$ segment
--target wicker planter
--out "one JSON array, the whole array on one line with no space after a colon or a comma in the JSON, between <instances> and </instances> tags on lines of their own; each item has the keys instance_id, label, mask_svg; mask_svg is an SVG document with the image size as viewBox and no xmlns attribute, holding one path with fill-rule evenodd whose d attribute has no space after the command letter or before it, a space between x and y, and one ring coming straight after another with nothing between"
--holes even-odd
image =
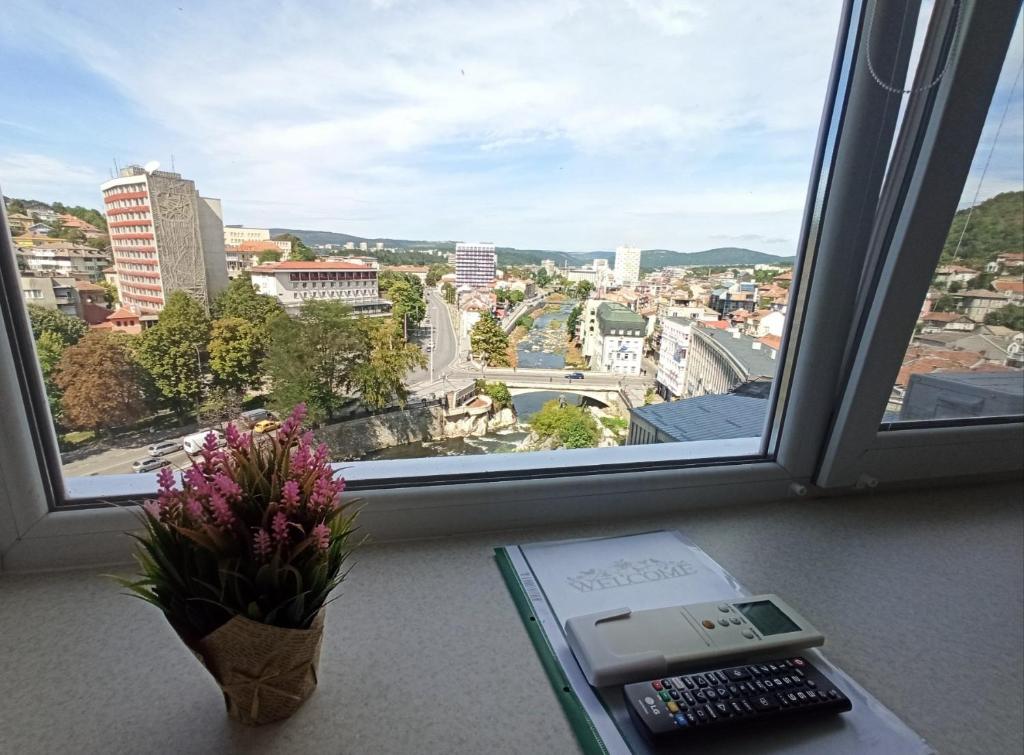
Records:
<instances>
[{"instance_id":1,"label":"wicker planter","mask_svg":"<svg viewBox=\"0 0 1024 755\"><path fill-rule=\"evenodd\" d=\"M189 647L214 678L223 692L229 716L247 725L258 725L283 719L292 715L315 690L325 615L321 609L308 630L292 629L266 625L238 615Z\"/></svg>"}]
</instances>

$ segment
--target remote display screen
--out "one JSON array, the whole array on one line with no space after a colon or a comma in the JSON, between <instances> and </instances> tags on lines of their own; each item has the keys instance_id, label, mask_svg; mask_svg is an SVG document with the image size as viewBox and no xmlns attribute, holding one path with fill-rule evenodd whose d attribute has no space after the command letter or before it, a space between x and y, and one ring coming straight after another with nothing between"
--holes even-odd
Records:
<instances>
[{"instance_id":1,"label":"remote display screen","mask_svg":"<svg viewBox=\"0 0 1024 755\"><path fill-rule=\"evenodd\" d=\"M800 631L800 627L796 624L774 604L770 601L758 601L744 604L734 604L736 609L740 611L763 636Z\"/></svg>"}]
</instances>

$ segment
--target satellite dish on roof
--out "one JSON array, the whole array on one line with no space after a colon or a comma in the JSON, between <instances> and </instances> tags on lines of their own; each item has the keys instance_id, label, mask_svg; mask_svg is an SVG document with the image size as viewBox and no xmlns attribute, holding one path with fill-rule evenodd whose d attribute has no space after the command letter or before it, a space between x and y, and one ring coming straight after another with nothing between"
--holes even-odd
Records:
<instances>
[{"instance_id":1,"label":"satellite dish on roof","mask_svg":"<svg viewBox=\"0 0 1024 755\"><path fill-rule=\"evenodd\" d=\"M154 160L148 162L144 165L144 169L147 174L151 173L155 171L160 167L160 163Z\"/></svg>"}]
</instances>

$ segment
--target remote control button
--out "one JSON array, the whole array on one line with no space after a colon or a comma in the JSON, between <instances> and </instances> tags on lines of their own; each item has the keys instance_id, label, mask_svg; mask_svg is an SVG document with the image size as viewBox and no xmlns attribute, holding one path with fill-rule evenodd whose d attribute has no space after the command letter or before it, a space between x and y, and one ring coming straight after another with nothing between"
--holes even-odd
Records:
<instances>
[{"instance_id":1,"label":"remote control button","mask_svg":"<svg viewBox=\"0 0 1024 755\"><path fill-rule=\"evenodd\" d=\"M803 678L806 676L804 672L798 668L794 668L793 672L797 677Z\"/></svg>"},{"instance_id":2,"label":"remote control button","mask_svg":"<svg viewBox=\"0 0 1024 755\"><path fill-rule=\"evenodd\" d=\"M671 690L670 695L673 700L679 700L680 698L680 694L679 692L675 690Z\"/></svg>"},{"instance_id":3,"label":"remote control button","mask_svg":"<svg viewBox=\"0 0 1024 755\"><path fill-rule=\"evenodd\" d=\"M747 700L741 700L740 702L744 709L748 713L754 713L755 711L754 709Z\"/></svg>"},{"instance_id":4,"label":"remote control button","mask_svg":"<svg viewBox=\"0 0 1024 755\"><path fill-rule=\"evenodd\" d=\"M705 694L703 690L699 690L693 695L698 702L703 703L707 702L708 699Z\"/></svg>"},{"instance_id":5,"label":"remote control button","mask_svg":"<svg viewBox=\"0 0 1024 755\"><path fill-rule=\"evenodd\" d=\"M691 713L691 717L694 713L696 716L696 721L702 724L707 722L711 720L706 710L702 707L696 707Z\"/></svg>"},{"instance_id":6,"label":"remote control button","mask_svg":"<svg viewBox=\"0 0 1024 755\"><path fill-rule=\"evenodd\" d=\"M795 704L799 702L798 697L797 699L796 693L787 693L787 698L789 699L791 703Z\"/></svg>"},{"instance_id":7,"label":"remote control button","mask_svg":"<svg viewBox=\"0 0 1024 755\"><path fill-rule=\"evenodd\" d=\"M674 717L675 722L679 726L684 727L690 725L685 715L681 713L677 713Z\"/></svg>"},{"instance_id":8,"label":"remote control button","mask_svg":"<svg viewBox=\"0 0 1024 755\"><path fill-rule=\"evenodd\" d=\"M716 721L719 717L712 705L708 705L704 707L707 712L710 721Z\"/></svg>"},{"instance_id":9,"label":"remote control button","mask_svg":"<svg viewBox=\"0 0 1024 755\"><path fill-rule=\"evenodd\" d=\"M725 674L731 681L741 681L750 678L750 673L743 667L736 667L727 670Z\"/></svg>"},{"instance_id":10,"label":"remote control button","mask_svg":"<svg viewBox=\"0 0 1024 755\"><path fill-rule=\"evenodd\" d=\"M740 625L741 621L738 617L730 617L730 622L735 625Z\"/></svg>"},{"instance_id":11,"label":"remote control button","mask_svg":"<svg viewBox=\"0 0 1024 755\"><path fill-rule=\"evenodd\" d=\"M707 699L713 701L717 699L717 694L715 690L709 687L704 693Z\"/></svg>"},{"instance_id":12,"label":"remote control button","mask_svg":"<svg viewBox=\"0 0 1024 755\"><path fill-rule=\"evenodd\" d=\"M718 687L716 691L720 699L726 699L729 695L727 689L723 687Z\"/></svg>"},{"instance_id":13,"label":"remote control button","mask_svg":"<svg viewBox=\"0 0 1024 755\"><path fill-rule=\"evenodd\" d=\"M766 675L770 673L768 666L762 664L762 665L757 666L758 669L762 675Z\"/></svg>"},{"instance_id":14,"label":"remote control button","mask_svg":"<svg viewBox=\"0 0 1024 755\"><path fill-rule=\"evenodd\" d=\"M830 689L827 694L830 698L835 699L839 699L840 695L839 694L835 689Z\"/></svg>"},{"instance_id":15,"label":"remote control button","mask_svg":"<svg viewBox=\"0 0 1024 755\"><path fill-rule=\"evenodd\" d=\"M696 704L694 696L688 692L684 692L682 695L683 700L687 705L692 706Z\"/></svg>"},{"instance_id":16,"label":"remote control button","mask_svg":"<svg viewBox=\"0 0 1024 755\"><path fill-rule=\"evenodd\" d=\"M661 679L661 683L664 689L669 690L673 690L673 685L670 679Z\"/></svg>"},{"instance_id":17,"label":"remote control button","mask_svg":"<svg viewBox=\"0 0 1024 755\"><path fill-rule=\"evenodd\" d=\"M773 710L779 707L777 703L770 697L765 695L753 698L752 704L755 709L759 711L766 711Z\"/></svg>"},{"instance_id":18,"label":"remote control button","mask_svg":"<svg viewBox=\"0 0 1024 755\"><path fill-rule=\"evenodd\" d=\"M714 674L717 680L722 683L728 683L729 679L724 672L720 671L716 671Z\"/></svg>"},{"instance_id":19,"label":"remote control button","mask_svg":"<svg viewBox=\"0 0 1024 755\"><path fill-rule=\"evenodd\" d=\"M667 706L668 710L673 714L679 712L679 707L674 701L668 701Z\"/></svg>"},{"instance_id":20,"label":"remote control button","mask_svg":"<svg viewBox=\"0 0 1024 755\"><path fill-rule=\"evenodd\" d=\"M651 683L653 688L658 691L661 691L663 687L661 682L662 681L656 680Z\"/></svg>"},{"instance_id":21,"label":"remote control button","mask_svg":"<svg viewBox=\"0 0 1024 755\"><path fill-rule=\"evenodd\" d=\"M776 686L775 682L771 679L764 679L763 682L763 687L767 689L771 689Z\"/></svg>"},{"instance_id":22,"label":"remote control button","mask_svg":"<svg viewBox=\"0 0 1024 755\"><path fill-rule=\"evenodd\" d=\"M787 707L791 704L785 694L778 694L777 697L781 706L783 707Z\"/></svg>"},{"instance_id":23,"label":"remote control button","mask_svg":"<svg viewBox=\"0 0 1024 755\"><path fill-rule=\"evenodd\" d=\"M748 639L753 639L754 635L752 631L750 630L745 629L741 632L742 636Z\"/></svg>"},{"instance_id":24,"label":"remote control button","mask_svg":"<svg viewBox=\"0 0 1024 755\"><path fill-rule=\"evenodd\" d=\"M806 665L806 662L801 658L795 658L791 660L792 664L799 667L802 667Z\"/></svg>"},{"instance_id":25,"label":"remote control button","mask_svg":"<svg viewBox=\"0 0 1024 755\"><path fill-rule=\"evenodd\" d=\"M668 692L663 690L664 691L659 692L659 695L663 701L667 702L671 700L671 698Z\"/></svg>"},{"instance_id":26,"label":"remote control button","mask_svg":"<svg viewBox=\"0 0 1024 755\"><path fill-rule=\"evenodd\" d=\"M809 700L814 701L818 701L818 694L813 690L807 690L805 694Z\"/></svg>"},{"instance_id":27,"label":"remote control button","mask_svg":"<svg viewBox=\"0 0 1024 755\"><path fill-rule=\"evenodd\" d=\"M718 606L718 610L724 613L728 613L730 611L730 607L726 604L723 603Z\"/></svg>"},{"instance_id":28,"label":"remote control button","mask_svg":"<svg viewBox=\"0 0 1024 755\"><path fill-rule=\"evenodd\" d=\"M785 686L791 686L793 683L792 679L788 676L784 676L780 678L782 682Z\"/></svg>"},{"instance_id":29,"label":"remote control button","mask_svg":"<svg viewBox=\"0 0 1024 755\"><path fill-rule=\"evenodd\" d=\"M696 685L692 678L686 676L683 680L684 684L687 689L691 690L695 689Z\"/></svg>"},{"instance_id":30,"label":"remote control button","mask_svg":"<svg viewBox=\"0 0 1024 755\"><path fill-rule=\"evenodd\" d=\"M701 622L703 626L708 629L715 629L715 624L711 619L706 619Z\"/></svg>"},{"instance_id":31,"label":"remote control button","mask_svg":"<svg viewBox=\"0 0 1024 755\"><path fill-rule=\"evenodd\" d=\"M729 717L732 712L730 707L727 703L723 702L719 702L714 704L715 711L722 717Z\"/></svg>"},{"instance_id":32,"label":"remote control button","mask_svg":"<svg viewBox=\"0 0 1024 755\"><path fill-rule=\"evenodd\" d=\"M816 683L812 680L806 680L806 685L810 688L814 688L816 687Z\"/></svg>"},{"instance_id":33,"label":"remote control button","mask_svg":"<svg viewBox=\"0 0 1024 755\"><path fill-rule=\"evenodd\" d=\"M745 709L742 706L738 701L731 701L730 706L736 715L742 715L745 713Z\"/></svg>"},{"instance_id":34,"label":"remote control button","mask_svg":"<svg viewBox=\"0 0 1024 755\"><path fill-rule=\"evenodd\" d=\"M732 696L736 696L740 694L739 688L735 684L731 684L727 687L729 692Z\"/></svg>"},{"instance_id":35,"label":"remote control button","mask_svg":"<svg viewBox=\"0 0 1024 755\"><path fill-rule=\"evenodd\" d=\"M769 672L773 674L777 673L780 670L778 666L773 663L768 663L770 664L767 664Z\"/></svg>"},{"instance_id":36,"label":"remote control button","mask_svg":"<svg viewBox=\"0 0 1024 755\"><path fill-rule=\"evenodd\" d=\"M720 618L718 622L720 626L724 627L728 627L730 624L729 620L726 618Z\"/></svg>"},{"instance_id":37,"label":"remote control button","mask_svg":"<svg viewBox=\"0 0 1024 755\"><path fill-rule=\"evenodd\" d=\"M697 675L694 677L698 686L703 688L709 685L708 680L702 675Z\"/></svg>"}]
</instances>

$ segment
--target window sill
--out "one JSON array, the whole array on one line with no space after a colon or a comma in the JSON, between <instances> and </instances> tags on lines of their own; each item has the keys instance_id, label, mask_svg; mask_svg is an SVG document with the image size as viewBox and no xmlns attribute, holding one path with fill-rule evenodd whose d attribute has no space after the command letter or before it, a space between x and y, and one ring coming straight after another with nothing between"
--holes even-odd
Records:
<instances>
[{"instance_id":1,"label":"window sill","mask_svg":"<svg viewBox=\"0 0 1024 755\"><path fill-rule=\"evenodd\" d=\"M623 522L556 527L365 547L340 597L329 609L318 691L290 722L253 730L227 721L218 689L176 639L155 609L121 596L117 587L91 570L72 573L4 576L0 581L2 656L3 749L18 752L147 750L156 741L198 752L302 749L351 752L574 752L575 742L492 558L492 547L513 542L622 533L665 527L682 529L751 589L780 592L827 634L826 653L941 752L1020 752L1024 637L1019 619L1022 556L1019 484L892 493L836 500L704 508ZM948 707L947 682L950 677L990 702L979 708ZM962 649L975 642L978 617L1007 630L989 634L982 662ZM502 725L481 725L481 716L500 709ZM942 622L920 622L941 606ZM381 726L383 713L401 711Z\"/></svg>"}]
</instances>

